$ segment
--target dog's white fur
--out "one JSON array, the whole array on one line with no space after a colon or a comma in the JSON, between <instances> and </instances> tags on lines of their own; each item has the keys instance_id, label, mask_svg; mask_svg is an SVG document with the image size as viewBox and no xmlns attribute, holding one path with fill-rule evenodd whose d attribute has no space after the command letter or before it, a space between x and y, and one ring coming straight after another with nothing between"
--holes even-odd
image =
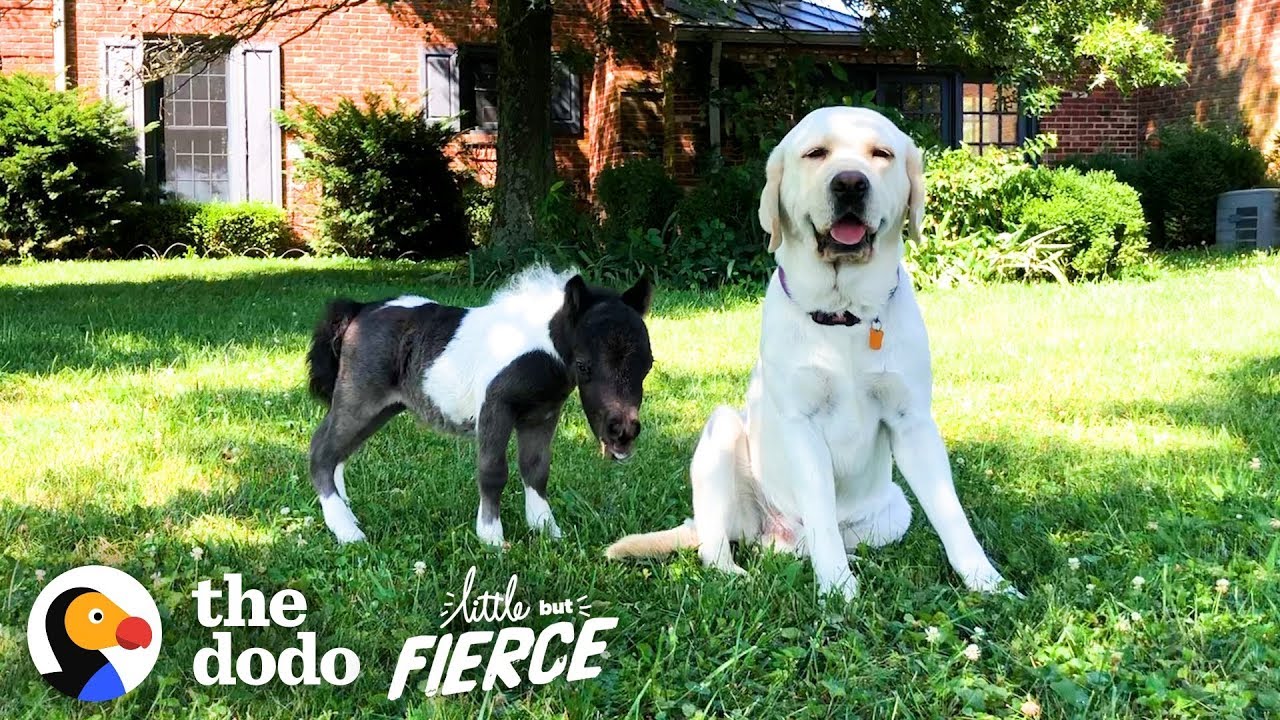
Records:
<instances>
[{"instance_id":1,"label":"dog's white fur","mask_svg":"<svg viewBox=\"0 0 1280 720\"><path fill-rule=\"evenodd\" d=\"M776 272L765 293L760 357L749 382L745 413L724 406L715 410L706 424L691 463L694 515L692 522L670 530L624 538L607 550L612 558L654 555L695 544L705 565L741 574L730 552L730 541L757 542L811 557L820 591L852 597L858 587L847 556L862 542L876 547L902 538L911 522L911 507L890 473L895 461L943 543L952 566L971 589L993 591L1004 583L975 536L957 497L944 444L932 415L930 354L924 322L901 261L903 225L918 239L925 203L922 154L912 141L883 116L865 108L823 108L808 115L787 134L770 156L758 215L779 265L785 269L789 297ZM870 182L862 220L875 237L871 256L863 262L823 259L816 239L837 221L830 186L837 172L862 171ZM809 313L845 310L864 320L854 327L818 325ZM867 320L879 317L884 330L882 350L870 348Z\"/></svg>"}]
</instances>

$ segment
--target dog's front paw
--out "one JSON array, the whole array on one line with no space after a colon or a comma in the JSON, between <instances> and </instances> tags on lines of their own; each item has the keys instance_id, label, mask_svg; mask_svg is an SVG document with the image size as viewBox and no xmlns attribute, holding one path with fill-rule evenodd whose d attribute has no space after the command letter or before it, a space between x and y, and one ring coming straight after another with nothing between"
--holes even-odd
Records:
<instances>
[{"instance_id":1,"label":"dog's front paw","mask_svg":"<svg viewBox=\"0 0 1280 720\"><path fill-rule=\"evenodd\" d=\"M1010 584L988 561L975 567L960 572L965 584L970 590L987 593L1003 593L1021 599L1026 597Z\"/></svg>"},{"instance_id":2,"label":"dog's front paw","mask_svg":"<svg viewBox=\"0 0 1280 720\"><path fill-rule=\"evenodd\" d=\"M846 603L854 600L857 595L859 583L856 577L851 573L847 573L835 581L820 583L819 589L824 598L833 600L840 597Z\"/></svg>"}]
</instances>

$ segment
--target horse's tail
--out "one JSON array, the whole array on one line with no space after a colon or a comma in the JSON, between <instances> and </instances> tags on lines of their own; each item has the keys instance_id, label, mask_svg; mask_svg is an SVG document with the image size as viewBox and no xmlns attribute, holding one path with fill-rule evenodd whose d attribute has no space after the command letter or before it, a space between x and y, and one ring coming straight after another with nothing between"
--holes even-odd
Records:
<instances>
[{"instance_id":1,"label":"horse's tail","mask_svg":"<svg viewBox=\"0 0 1280 720\"><path fill-rule=\"evenodd\" d=\"M308 355L309 373L309 388L312 395L325 404L331 403L337 378L343 338L350 323L366 305L349 299L337 299L328 304L324 315L315 328Z\"/></svg>"},{"instance_id":2,"label":"horse's tail","mask_svg":"<svg viewBox=\"0 0 1280 720\"><path fill-rule=\"evenodd\" d=\"M606 558L613 560L635 558L664 556L680 549L698 546L698 537L692 519L681 525L670 529L650 533L627 535L606 549Z\"/></svg>"}]
</instances>

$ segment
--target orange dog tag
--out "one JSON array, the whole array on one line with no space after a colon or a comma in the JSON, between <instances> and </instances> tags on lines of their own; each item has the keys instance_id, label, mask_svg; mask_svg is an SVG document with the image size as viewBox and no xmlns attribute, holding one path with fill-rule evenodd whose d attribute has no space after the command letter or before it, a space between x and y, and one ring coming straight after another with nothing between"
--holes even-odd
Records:
<instances>
[{"instance_id":1,"label":"orange dog tag","mask_svg":"<svg viewBox=\"0 0 1280 720\"><path fill-rule=\"evenodd\" d=\"M880 322L877 320L873 322L869 331L869 347L873 350L880 350L882 347L884 334Z\"/></svg>"}]
</instances>

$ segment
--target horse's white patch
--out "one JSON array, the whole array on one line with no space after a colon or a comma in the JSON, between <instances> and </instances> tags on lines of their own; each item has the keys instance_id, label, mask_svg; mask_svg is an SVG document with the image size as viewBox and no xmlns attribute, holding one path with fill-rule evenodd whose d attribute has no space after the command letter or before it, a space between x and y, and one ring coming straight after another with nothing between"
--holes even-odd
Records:
<instances>
[{"instance_id":1,"label":"horse's white patch","mask_svg":"<svg viewBox=\"0 0 1280 720\"><path fill-rule=\"evenodd\" d=\"M552 317L564 304L564 286L577 272L573 270L557 273L544 266L534 266L517 275L484 306L470 310L460 324L453 338L427 371L423 379L423 391L447 419L458 424L476 421L487 389L494 377L519 356L540 350L560 360L550 337L549 324Z\"/></svg>"},{"instance_id":2,"label":"horse's white patch","mask_svg":"<svg viewBox=\"0 0 1280 720\"><path fill-rule=\"evenodd\" d=\"M346 492L345 485L344 469L345 463L338 463L335 468L334 473L334 481L337 493L344 501L349 501L349 497Z\"/></svg>"},{"instance_id":3,"label":"horse's white patch","mask_svg":"<svg viewBox=\"0 0 1280 720\"><path fill-rule=\"evenodd\" d=\"M389 307L412 308L435 302L431 299L419 296L409 295L405 295L384 303L383 307Z\"/></svg>"},{"instance_id":4,"label":"horse's white patch","mask_svg":"<svg viewBox=\"0 0 1280 720\"><path fill-rule=\"evenodd\" d=\"M562 538L562 533L555 520L547 500L539 493L526 486L524 491L526 520L530 528L544 532L553 539L558 539Z\"/></svg>"},{"instance_id":5,"label":"horse's white patch","mask_svg":"<svg viewBox=\"0 0 1280 720\"><path fill-rule=\"evenodd\" d=\"M357 520L342 497L335 493L319 499L325 522L340 543L363 542L366 538L364 534L358 527Z\"/></svg>"},{"instance_id":6,"label":"horse's white patch","mask_svg":"<svg viewBox=\"0 0 1280 720\"><path fill-rule=\"evenodd\" d=\"M504 537L501 522L499 518L486 522L483 516L483 508L479 508L477 513L476 526L477 535L482 542L488 545L500 548L503 544Z\"/></svg>"}]
</instances>

